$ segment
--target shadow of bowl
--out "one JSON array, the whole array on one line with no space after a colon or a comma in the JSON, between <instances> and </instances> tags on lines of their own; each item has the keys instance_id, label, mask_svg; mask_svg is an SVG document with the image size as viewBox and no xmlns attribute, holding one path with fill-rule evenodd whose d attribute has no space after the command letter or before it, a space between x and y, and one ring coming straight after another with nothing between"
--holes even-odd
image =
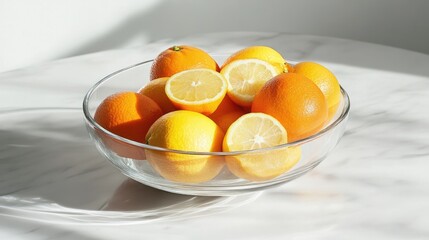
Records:
<instances>
[{"instance_id":1,"label":"shadow of bowl","mask_svg":"<svg viewBox=\"0 0 429 240\"><path fill-rule=\"evenodd\" d=\"M27 219L58 224L75 224L80 223L114 225L143 223L152 221L203 215L223 211L240 206L255 199L259 194L251 194L232 197L215 197L189 196L165 192L144 185L126 177L119 172L97 152L90 140L84 126L80 109L28 109L18 111L0 112L0 121L4 124L0 125L0 145L4 147L0 153L2 167L0 171L0 215Z\"/></svg>"}]
</instances>

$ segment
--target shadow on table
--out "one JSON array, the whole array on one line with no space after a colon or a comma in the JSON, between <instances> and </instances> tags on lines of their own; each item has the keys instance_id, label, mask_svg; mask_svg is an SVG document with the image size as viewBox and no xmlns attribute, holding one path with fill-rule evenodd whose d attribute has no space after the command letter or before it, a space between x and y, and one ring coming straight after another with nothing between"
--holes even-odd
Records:
<instances>
[{"instance_id":1,"label":"shadow on table","mask_svg":"<svg viewBox=\"0 0 429 240\"><path fill-rule=\"evenodd\" d=\"M226 197L207 197L184 195L176 194L167 192L150 187L140 183L132 179L127 179L118 187L112 196L102 208L101 210L106 211L154 211L166 213L171 212L173 215L185 210L188 208L204 210L204 208L209 209L211 208L211 204L218 203L221 201L226 199Z\"/></svg>"},{"instance_id":2,"label":"shadow on table","mask_svg":"<svg viewBox=\"0 0 429 240\"><path fill-rule=\"evenodd\" d=\"M90 141L83 122L81 110L49 109L28 109L19 111L7 112L0 112L0 120L2 124L0 128L0 165L0 215L9 216L46 222L61 223L114 224L142 223L148 221L176 218L184 216L198 216L221 211L240 206L256 197L250 195L238 197L208 197L179 195L158 190L144 185L128 178L123 175L98 153L94 144Z\"/></svg>"}]
</instances>

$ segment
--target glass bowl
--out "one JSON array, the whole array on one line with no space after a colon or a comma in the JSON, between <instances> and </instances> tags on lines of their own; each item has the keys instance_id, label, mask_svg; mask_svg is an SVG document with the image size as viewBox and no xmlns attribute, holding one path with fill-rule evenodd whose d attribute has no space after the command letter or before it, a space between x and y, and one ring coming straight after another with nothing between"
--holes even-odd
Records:
<instances>
[{"instance_id":1,"label":"glass bowl","mask_svg":"<svg viewBox=\"0 0 429 240\"><path fill-rule=\"evenodd\" d=\"M319 132L309 137L293 142L269 148L236 152L194 152L173 150L152 146L127 139L114 134L105 129L95 122L94 117L95 111L101 102L107 97L115 93L123 91L137 91L149 82L150 71L152 60L130 66L112 73L98 82L89 90L84 99L83 110L87 129L98 150L102 154L125 175L137 181L149 186L166 191L181 194L207 196L224 196L241 194L262 190L288 182L301 176L310 171L326 158L339 141L344 132L349 113L350 105L349 97L345 90L341 88L342 97L337 112L328 124ZM219 167L216 175L213 179L199 183L189 183L166 179L162 176L168 169L168 160L172 158L191 159L195 161L223 161L228 158L260 156L264 157L283 156L278 153L289 148L301 148L301 158L293 167L286 172L272 179L261 181L250 181L237 177L230 172L226 166ZM218 62L225 60L227 55L213 55Z\"/></svg>"}]
</instances>

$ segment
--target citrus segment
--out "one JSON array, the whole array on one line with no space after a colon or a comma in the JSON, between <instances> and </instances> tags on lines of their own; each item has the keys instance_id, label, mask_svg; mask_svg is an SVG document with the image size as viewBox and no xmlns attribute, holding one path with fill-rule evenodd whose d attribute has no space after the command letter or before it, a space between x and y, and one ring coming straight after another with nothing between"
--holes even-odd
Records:
<instances>
[{"instance_id":1,"label":"citrus segment","mask_svg":"<svg viewBox=\"0 0 429 240\"><path fill-rule=\"evenodd\" d=\"M262 113L248 113L237 119L229 128L223 140L223 150L228 152L233 151L237 151L250 150L273 147L279 145L287 143L287 132L280 122L269 115ZM238 177L253 181L261 181L271 179L278 176L291 168L300 158L300 150L298 146L293 148L286 148L272 149L265 151L247 153L243 154L231 155L226 156L225 160L229 170Z\"/></svg>"},{"instance_id":2,"label":"citrus segment","mask_svg":"<svg viewBox=\"0 0 429 240\"><path fill-rule=\"evenodd\" d=\"M244 60L237 60L230 63L221 69L221 73L226 79L228 83L228 96L238 105L246 107L251 106L253 99L256 94L268 80L277 75L277 71L273 66L266 62L261 60L255 59L248 59Z\"/></svg>"},{"instance_id":3,"label":"citrus segment","mask_svg":"<svg viewBox=\"0 0 429 240\"><path fill-rule=\"evenodd\" d=\"M236 120L229 128L224 138L223 145L223 150L228 151L235 151L250 150L271 147L282 144L287 143L287 132L280 122L271 116L263 113L248 113Z\"/></svg>"},{"instance_id":4,"label":"citrus segment","mask_svg":"<svg viewBox=\"0 0 429 240\"><path fill-rule=\"evenodd\" d=\"M227 90L227 83L224 77L219 73L215 71L207 69L193 69L180 72L170 77L165 86L165 91L167 96L176 108L184 110L189 110L205 114L207 115L213 113L217 108L226 94Z\"/></svg>"}]
</instances>

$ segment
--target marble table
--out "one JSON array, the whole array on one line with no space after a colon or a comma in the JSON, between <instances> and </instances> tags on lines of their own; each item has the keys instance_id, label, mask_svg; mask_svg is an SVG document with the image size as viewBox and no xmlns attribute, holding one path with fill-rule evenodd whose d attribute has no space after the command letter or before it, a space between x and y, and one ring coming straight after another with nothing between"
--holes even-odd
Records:
<instances>
[{"instance_id":1,"label":"marble table","mask_svg":"<svg viewBox=\"0 0 429 240\"><path fill-rule=\"evenodd\" d=\"M107 51L50 62L27 68L0 74L0 239L285 239L390 239L429 239L429 55L390 47L341 39L280 33L264 33L232 32L195 35L180 39L166 39L137 48ZM329 157L310 173L294 181L261 193L229 197L197 197L173 194L153 189L126 178L97 152L84 128L81 107L83 97L92 84L113 71L154 57L157 53L174 44L189 44L198 46L210 52L233 51L249 45L268 45L278 50L288 59L299 61L307 60L318 61L332 70L349 93L352 105L349 121L345 135Z\"/></svg>"}]
</instances>

